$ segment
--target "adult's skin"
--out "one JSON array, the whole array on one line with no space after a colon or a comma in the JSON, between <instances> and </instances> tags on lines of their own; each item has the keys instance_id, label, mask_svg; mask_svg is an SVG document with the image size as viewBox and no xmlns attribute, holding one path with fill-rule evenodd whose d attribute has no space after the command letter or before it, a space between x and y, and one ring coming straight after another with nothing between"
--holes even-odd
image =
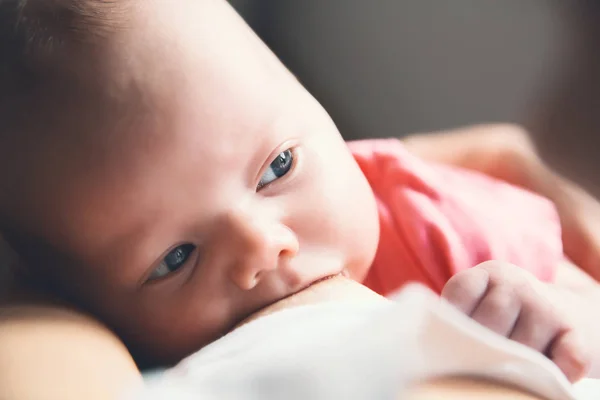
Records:
<instances>
[{"instance_id":1,"label":"adult's skin","mask_svg":"<svg viewBox=\"0 0 600 400\"><path fill-rule=\"evenodd\" d=\"M3 308L0 317L0 398L21 399L58 399L62 400L81 399L113 399L141 381L141 376L128 352L112 332L91 318L65 307L48 307L34 302ZM442 399L448 400L483 399L493 400L524 399L533 400L537 398L517 390L493 383L471 379L451 377L416 385L410 394L402 397L409 400ZM382 301L382 297L359 284L342 277L336 277L314 285L259 312L249 319L256 319L286 308L350 297L354 301Z\"/></svg>"},{"instance_id":2,"label":"adult's skin","mask_svg":"<svg viewBox=\"0 0 600 400\"><path fill-rule=\"evenodd\" d=\"M94 400L115 399L126 387L141 382L141 376L127 349L112 332L92 318L64 306L52 305L36 302L23 302L0 308L0 398L18 400L41 399L58 400L83 399Z\"/></svg>"}]
</instances>

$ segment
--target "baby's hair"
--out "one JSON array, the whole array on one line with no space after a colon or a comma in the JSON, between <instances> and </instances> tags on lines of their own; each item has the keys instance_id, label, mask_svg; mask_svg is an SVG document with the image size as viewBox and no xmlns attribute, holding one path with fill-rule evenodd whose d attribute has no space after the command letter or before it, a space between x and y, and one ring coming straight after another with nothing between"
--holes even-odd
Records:
<instances>
[{"instance_id":1,"label":"baby's hair","mask_svg":"<svg viewBox=\"0 0 600 400\"><path fill-rule=\"evenodd\" d=\"M23 107L34 108L40 106L34 100L41 95L45 95L59 87L58 82L71 80L82 63L113 34L125 26L129 15L128 0L0 0L0 136L17 132L22 128L14 125L24 113L29 114L32 110L24 110Z\"/></svg>"},{"instance_id":2,"label":"baby's hair","mask_svg":"<svg viewBox=\"0 0 600 400\"><path fill-rule=\"evenodd\" d=\"M55 134L66 131L65 126L73 126L73 116L80 114L85 104L89 110L91 103L100 97L89 92L94 83L102 80L97 71L101 70L105 54L116 34L128 28L134 0L0 0L0 198L5 191L6 179L2 172L8 166L27 163L27 157L32 157L34 143L38 148L52 146L56 141Z\"/></svg>"}]
</instances>

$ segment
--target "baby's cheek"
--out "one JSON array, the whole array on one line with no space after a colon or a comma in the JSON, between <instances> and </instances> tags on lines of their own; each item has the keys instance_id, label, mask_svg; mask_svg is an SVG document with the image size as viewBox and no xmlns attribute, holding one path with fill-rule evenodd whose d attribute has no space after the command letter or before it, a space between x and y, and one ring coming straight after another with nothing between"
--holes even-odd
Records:
<instances>
[{"instance_id":1,"label":"baby's cheek","mask_svg":"<svg viewBox=\"0 0 600 400\"><path fill-rule=\"evenodd\" d=\"M370 269L371 265L372 264L364 262L365 263L354 262L356 263L349 264L346 269L344 273L351 279L357 282L363 282L367 275Z\"/></svg>"}]
</instances>

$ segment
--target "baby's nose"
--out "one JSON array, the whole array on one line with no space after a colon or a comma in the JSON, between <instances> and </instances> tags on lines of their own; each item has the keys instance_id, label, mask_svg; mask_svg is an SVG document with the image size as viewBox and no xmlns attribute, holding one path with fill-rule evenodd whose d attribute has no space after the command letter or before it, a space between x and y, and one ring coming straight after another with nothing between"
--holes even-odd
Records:
<instances>
[{"instance_id":1,"label":"baby's nose","mask_svg":"<svg viewBox=\"0 0 600 400\"><path fill-rule=\"evenodd\" d=\"M229 234L224 245L224 250L233 252L232 262L229 267L229 277L241 290L249 290L255 287L266 272L273 270L279 267L282 259L292 257L298 252L299 244L296 235L286 226L279 221L266 218L260 218L250 213L236 211L228 215L227 222L229 229Z\"/></svg>"}]
</instances>

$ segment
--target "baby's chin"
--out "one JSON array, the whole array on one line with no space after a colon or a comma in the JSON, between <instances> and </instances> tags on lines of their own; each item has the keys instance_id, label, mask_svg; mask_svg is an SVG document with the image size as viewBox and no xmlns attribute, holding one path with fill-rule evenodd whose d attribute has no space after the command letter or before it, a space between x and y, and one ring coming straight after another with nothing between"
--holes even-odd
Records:
<instances>
[{"instance_id":1,"label":"baby's chin","mask_svg":"<svg viewBox=\"0 0 600 400\"><path fill-rule=\"evenodd\" d=\"M286 309L305 305L329 302L343 300L350 300L358 302L388 301L384 297L374 292L363 285L340 274L323 280L313 284L302 290L288 297L282 299L256 312L236 326L236 328L267 315Z\"/></svg>"}]
</instances>

